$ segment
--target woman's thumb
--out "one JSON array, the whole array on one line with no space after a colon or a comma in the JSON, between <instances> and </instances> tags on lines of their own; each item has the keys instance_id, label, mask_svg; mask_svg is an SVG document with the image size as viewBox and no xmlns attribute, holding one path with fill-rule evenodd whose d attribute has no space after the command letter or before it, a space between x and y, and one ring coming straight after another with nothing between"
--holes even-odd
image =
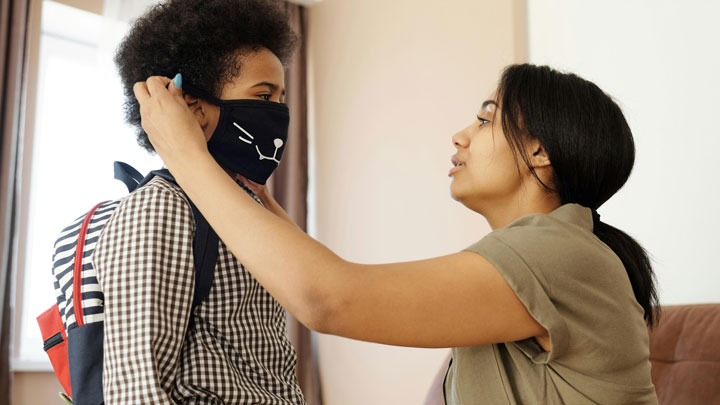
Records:
<instances>
[{"instance_id":1,"label":"woman's thumb","mask_svg":"<svg viewBox=\"0 0 720 405\"><path fill-rule=\"evenodd\" d=\"M168 87L169 90L172 95L182 97L182 74L178 73L170 83Z\"/></svg>"}]
</instances>

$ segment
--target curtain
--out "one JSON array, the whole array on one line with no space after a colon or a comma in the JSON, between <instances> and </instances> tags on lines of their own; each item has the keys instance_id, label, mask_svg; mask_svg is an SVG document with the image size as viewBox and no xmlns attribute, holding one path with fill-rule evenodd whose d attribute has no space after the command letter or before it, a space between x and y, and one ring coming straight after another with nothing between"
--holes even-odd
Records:
<instances>
[{"instance_id":1,"label":"curtain","mask_svg":"<svg viewBox=\"0 0 720 405\"><path fill-rule=\"evenodd\" d=\"M29 0L0 0L0 261L0 403L9 404L11 380L10 365L10 352L12 308L11 300L12 296L13 262L15 224L16 195L19 181L15 178L19 160L18 149L20 144L22 104L23 63L25 54L26 31L29 6Z\"/></svg>"},{"instance_id":2,"label":"curtain","mask_svg":"<svg viewBox=\"0 0 720 405\"><path fill-rule=\"evenodd\" d=\"M300 37L301 43L292 61L286 69L285 77L287 94L286 101L291 113L288 141L282 162L271 179L269 187L277 201L303 230L307 230L308 151L307 116L306 64L305 29L305 9L299 5L286 3L292 27ZM288 313L287 318L288 335L296 350L298 358L297 367L297 375L299 384L309 405L318 405L322 403L320 382L316 352L312 333Z\"/></svg>"}]
</instances>

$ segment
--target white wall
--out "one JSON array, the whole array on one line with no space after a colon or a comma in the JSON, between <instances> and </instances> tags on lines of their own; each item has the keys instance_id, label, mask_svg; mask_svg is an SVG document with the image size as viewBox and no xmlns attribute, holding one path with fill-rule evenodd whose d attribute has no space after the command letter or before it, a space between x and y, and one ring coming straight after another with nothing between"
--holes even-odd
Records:
<instances>
[{"instance_id":1,"label":"white wall","mask_svg":"<svg viewBox=\"0 0 720 405\"><path fill-rule=\"evenodd\" d=\"M720 47L719 2L697 0L683 1L659 0L647 1L607 0L600 2L561 0L528 0L529 59L532 63L547 64L574 72L594 82L619 101L625 112L635 137L637 152L635 169L624 189L599 209L603 220L626 231L636 238L653 256L663 304L720 302L720 267L717 260L720 220L720 182L717 175L720 146Z\"/></svg>"},{"instance_id":2,"label":"white wall","mask_svg":"<svg viewBox=\"0 0 720 405\"><path fill-rule=\"evenodd\" d=\"M450 156L454 153L450 136L474 120L478 107L495 86L501 69L516 60L524 50L524 35L516 35L516 3L485 0L421 1L413 0L326 0L310 9L308 36L314 134L314 174L311 181L315 197L313 234L345 259L367 263L390 262L423 258L457 252L485 235L490 230L485 220L452 200L449 195ZM319 336L318 345L325 405L421 404L447 351L400 348L359 342L330 336Z\"/></svg>"}]
</instances>

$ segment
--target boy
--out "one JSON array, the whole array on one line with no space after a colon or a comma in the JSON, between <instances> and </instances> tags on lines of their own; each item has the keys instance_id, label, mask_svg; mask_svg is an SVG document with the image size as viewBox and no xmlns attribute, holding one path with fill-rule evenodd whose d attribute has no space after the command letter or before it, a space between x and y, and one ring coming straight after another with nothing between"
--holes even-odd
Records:
<instances>
[{"instance_id":1,"label":"boy","mask_svg":"<svg viewBox=\"0 0 720 405\"><path fill-rule=\"evenodd\" d=\"M177 186L158 176L123 200L104 229L92 257L105 298L105 323L103 385L105 403L142 403L165 404L223 403L304 404L295 376L296 354L285 333L285 312L220 242L214 280L209 296L191 313L195 271L193 260L194 217L187 198ZM281 120L275 127L288 129L280 107L284 97L284 67L297 42L283 11L272 2L257 0L171 0L155 6L137 20L119 48L115 60L125 87L127 120L138 129L138 143L149 151L153 150L140 124L139 106L132 93L132 84L151 75L175 76L178 71L193 90L183 95L211 145L229 136L221 116L228 114L222 100L253 100L279 110L277 118L259 117L250 110L249 116L261 120L260 127L268 125L267 120ZM249 141L257 141L253 148L277 159L234 158L227 144L214 145L218 159L232 177L242 175L262 183L278 163L283 142L272 139L270 148L260 144L262 134L255 131L258 140L248 138L247 131L237 133ZM246 131L248 125L237 120L232 123ZM237 183L257 199L248 188Z\"/></svg>"}]
</instances>

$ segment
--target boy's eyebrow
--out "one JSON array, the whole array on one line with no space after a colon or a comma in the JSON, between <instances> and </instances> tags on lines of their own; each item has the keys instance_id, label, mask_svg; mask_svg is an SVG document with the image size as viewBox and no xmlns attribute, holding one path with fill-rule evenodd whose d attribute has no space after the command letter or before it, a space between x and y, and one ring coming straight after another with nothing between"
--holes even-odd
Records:
<instances>
[{"instance_id":1,"label":"boy's eyebrow","mask_svg":"<svg viewBox=\"0 0 720 405\"><path fill-rule=\"evenodd\" d=\"M270 88L272 91L276 91L280 86L279 86L276 84L269 82L261 82L250 87L252 88L265 86ZM286 90L284 88L282 92L283 95L286 94Z\"/></svg>"},{"instance_id":2,"label":"boy's eyebrow","mask_svg":"<svg viewBox=\"0 0 720 405\"><path fill-rule=\"evenodd\" d=\"M251 88L266 86L272 88L270 89L275 90L279 88L280 87L276 84L269 82L261 82L252 86Z\"/></svg>"}]
</instances>

